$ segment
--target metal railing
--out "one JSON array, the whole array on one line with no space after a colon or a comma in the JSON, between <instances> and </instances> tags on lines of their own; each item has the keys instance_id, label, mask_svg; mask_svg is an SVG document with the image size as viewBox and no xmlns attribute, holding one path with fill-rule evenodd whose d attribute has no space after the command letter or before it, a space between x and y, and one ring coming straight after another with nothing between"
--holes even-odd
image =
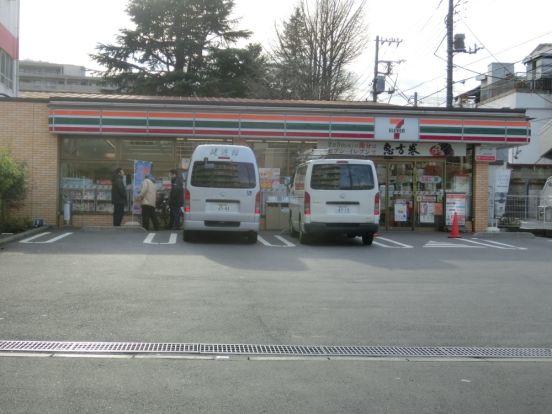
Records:
<instances>
[{"instance_id":1,"label":"metal railing","mask_svg":"<svg viewBox=\"0 0 552 414\"><path fill-rule=\"evenodd\" d=\"M547 227L552 224L552 207L543 196L533 195L526 196L512 195L503 196L501 197L497 194L498 197L495 197L495 211L504 211L503 215L496 214L499 227L520 227L525 223L530 223L534 225L542 224Z\"/></svg>"}]
</instances>

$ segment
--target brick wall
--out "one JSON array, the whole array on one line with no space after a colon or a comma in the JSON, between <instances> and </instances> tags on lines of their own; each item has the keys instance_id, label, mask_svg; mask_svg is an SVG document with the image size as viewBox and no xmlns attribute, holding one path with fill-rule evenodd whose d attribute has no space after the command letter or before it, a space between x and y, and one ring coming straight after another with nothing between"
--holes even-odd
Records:
<instances>
[{"instance_id":1,"label":"brick wall","mask_svg":"<svg viewBox=\"0 0 552 414\"><path fill-rule=\"evenodd\" d=\"M18 216L33 218L42 218L49 224L56 224L58 204L58 164L58 137L48 132L48 107L46 102L23 102L15 100L0 101L0 146L9 148L13 157L18 160L25 162L28 192L22 208L13 213Z\"/></svg>"},{"instance_id":2,"label":"brick wall","mask_svg":"<svg viewBox=\"0 0 552 414\"><path fill-rule=\"evenodd\" d=\"M474 162L474 177L473 208L473 231L476 232L484 231L488 226L488 186L489 166L487 162Z\"/></svg>"}]
</instances>

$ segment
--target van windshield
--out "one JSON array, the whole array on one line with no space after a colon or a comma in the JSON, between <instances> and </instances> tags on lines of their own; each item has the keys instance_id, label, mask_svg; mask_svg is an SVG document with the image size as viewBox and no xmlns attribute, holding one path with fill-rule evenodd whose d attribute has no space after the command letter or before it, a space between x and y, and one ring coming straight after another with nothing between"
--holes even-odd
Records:
<instances>
[{"instance_id":1,"label":"van windshield","mask_svg":"<svg viewBox=\"0 0 552 414\"><path fill-rule=\"evenodd\" d=\"M256 184L256 178L254 164L252 163L225 161L195 161L192 168L191 185L197 187L222 188L255 188Z\"/></svg>"},{"instance_id":2,"label":"van windshield","mask_svg":"<svg viewBox=\"0 0 552 414\"><path fill-rule=\"evenodd\" d=\"M374 178L371 165L362 164L320 164L313 166L311 181L311 188L319 190L368 190L374 188Z\"/></svg>"}]
</instances>

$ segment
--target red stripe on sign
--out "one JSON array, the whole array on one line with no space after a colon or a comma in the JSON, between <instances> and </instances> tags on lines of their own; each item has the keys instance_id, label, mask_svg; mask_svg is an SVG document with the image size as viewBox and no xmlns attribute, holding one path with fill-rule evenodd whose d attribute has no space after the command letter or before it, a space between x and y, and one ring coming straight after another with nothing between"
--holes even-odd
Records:
<instances>
[{"instance_id":1,"label":"red stripe on sign","mask_svg":"<svg viewBox=\"0 0 552 414\"><path fill-rule=\"evenodd\" d=\"M19 42L17 37L8 30L5 26L0 23L0 48L7 52L7 53L12 59L17 60L19 57Z\"/></svg>"},{"instance_id":2,"label":"red stripe on sign","mask_svg":"<svg viewBox=\"0 0 552 414\"><path fill-rule=\"evenodd\" d=\"M65 127L59 126L53 125L55 126L50 127L50 131L55 132L94 132L99 133L101 128L97 127Z\"/></svg>"},{"instance_id":3,"label":"red stripe on sign","mask_svg":"<svg viewBox=\"0 0 552 414\"><path fill-rule=\"evenodd\" d=\"M245 130L240 130L240 132L239 132L241 136L249 136L276 137L283 137L285 136L285 132L273 131L265 131Z\"/></svg>"},{"instance_id":4,"label":"red stripe on sign","mask_svg":"<svg viewBox=\"0 0 552 414\"><path fill-rule=\"evenodd\" d=\"M102 133L116 133L135 134L147 134L148 130L144 128L121 128L103 127L101 130Z\"/></svg>"},{"instance_id":5,"label":"red stripe on sign","mask_svg":"<svg viewBox=\"0 0 552 414\"><path fill-rule=\"evenodd\" d=\"M329 138L330 134L329 133L309 132L296 132L288 131L286 135L286 136L293 137L300 137L325 138Z\"/></svg>"},{"instance_id":6,"label":"red stripe on sign","mask_svg":"<svg viewBox=\"0 0 552 414\"><path fill-rule=\"evenodd\" d=\"M434 135L420 135L420 140L427 140L440 142L441 141L462 141L462 137L460 136L454 136Z\"/></svg>"},{"instance_id":7,"label":"red stripe on sign","mask_svg":"<svg viewBox=\"0 0 552 414\"><path fill-rule=\"evenodd\" d=\"M504 136L500 137L494 137L474 136L466 136L465 138L464 136L464 141L488 142L503 142L507 139Z\"/></svg>"},{"instance_id":8,"label":"red stripe on sign","mask_svg":"<svg viewBox=\"0 0 552 414\"><path fill-rule=\"evenodd\" d=\"M506 141L509 142L524 143L528 143L530 142L530 138L507 138Z\"/></svg>"},{"instance_id":9,"label":"red stripe on sign","mask_svg":"<svg viewBox=\"0 0 552 414\"><path fill-rule=\"evenodd\" d=\"M194 129L165 129L155 128L151 128L147 131L151 134L183 134L190 135L194 133Z\"/></svg>"}]
</instances>

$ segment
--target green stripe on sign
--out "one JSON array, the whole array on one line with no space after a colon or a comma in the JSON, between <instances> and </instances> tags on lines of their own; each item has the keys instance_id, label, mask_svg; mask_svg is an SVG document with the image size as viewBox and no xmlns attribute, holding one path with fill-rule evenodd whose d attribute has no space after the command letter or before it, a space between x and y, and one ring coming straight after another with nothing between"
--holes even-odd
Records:
<instances>
[{"instance_id":1,"label":"green stripe on sign","mask_svg":"<svg viewBox=\"0 0 552 414\"><path fill-rule=\"evenodd\" d=\"M503 128L485 128L469 127L465 127L464 130L464 134L467 135L505 135L507 129Z\"/></svg>"},{"instance_id":2,"label":"green stripe on sign","mask_svg":"<svg viewBox=\"0 0 552 414\"><path fill-rule=\"evenodd\" d=\"M375 128L374 129L374 125L356 124L332 124L332 132L353 131L370 132L374 132Z\"/></svg>"},{"instance_id":3,"label":"green stripe on sign","mask_svg":"<svg viewBox=\"0 0 552 414\"><path fill-rule=\"evenodd\" d=\"M330 126L329 124L325 124L303 123L289 123L285 126L288 130L311 131L328 131L330 130Z\"/></svg>"},{"instance_id":4,"label":"green stripe on sign","mask_svg":"<svg viewBox=\"0 0 552 414\"><path fill-rule=\"evenodd\" d=\"M55 123L55 125L90 125L99 126L100 124L100 119L98 118L71 118L55 117L52 119L55 121L50 123Z\"/></svg>"},{"instance_id":5,"label":"green stripe on sign","mask_svg":"<svg viewBox=\"0 0 552 414\"><path fill-rule=\"evenodd\" d=\"M510 136L527 136L529 133L527 129L507 129L507 135Z\"/></svg>"},{"instance_id":6,"label":"green stripe on sign","mask_svg":"<svg viewBox=\"0 0 552 414\"><path fill-rule=\"evenodd\" d=\"M149 122L149 126L152 127L168 127L166 128L173 127L193 127L194 124L192 120L168 120L150 119Z\"/></svg>"},{"instance_id":7,"label":"green stripe on sign","mask_svg":"<svg viewBox=\"0 0 552 414\"><path fill-rule=\"evenodd\" d=\"M131 127L138 126L147 126L147 119L141 118L143 119L129 119L107 118L102 118L102 125L105 126L119 126L123 127L127 126Z\"/></svg>"},{"instance_id":8,"label":"green stripe on sign","mask_svg":"<svg viewBox=\"0 0 552 414\"><path fill-rule=\"evenodd\" d=\"M211 128L232 129L239 129L239 122L229 121L230 122L218 121L196 121L195 125L197 129L198 128Z\"/></svg>"},{"instance_id":9,"label":"green stripe on sign","mask_svg":"<svg viewBox=\"0 0 552 414\"><path fill-rule=\"evenodd\" d=\"M462 128L460 127L435 127L421 126L420 129L420 133L425 133L444 134L462 134Z\"/></svg>"},{"instance_id":10,"label":"green stripe on sign","mask_svg":"<svg viewBox=\"0 0 552 414\"><path fill-rule=\"evenodd\" d=\"M285 128L285 123L271 122L242 122L241 124L241 128L244 129L256 129L263 130L261 129L280 130L284 130Z\"/></svg>"}]
</instances>

